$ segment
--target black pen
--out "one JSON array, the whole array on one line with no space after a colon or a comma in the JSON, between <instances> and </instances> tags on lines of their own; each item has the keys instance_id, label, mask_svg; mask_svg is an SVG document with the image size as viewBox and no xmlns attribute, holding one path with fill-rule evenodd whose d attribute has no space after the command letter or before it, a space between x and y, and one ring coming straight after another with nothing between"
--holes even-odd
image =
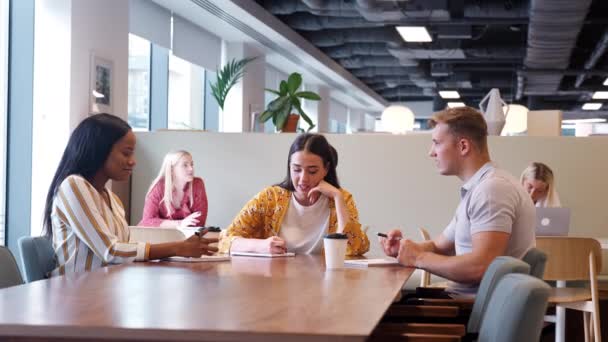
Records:
<instances>
[{"instance_id":1,"label":"black pen","mask_svg":"<svg viewBox=\"0 0 608 342\"><path fill-rule=\"evenodd\" d=\"M388 236L386 234L379 232L376 234L381 237L388 238ZM393 240L401 240L401 237L395 237L393 238L391 239Z\"/></svg>"}]
</instances>

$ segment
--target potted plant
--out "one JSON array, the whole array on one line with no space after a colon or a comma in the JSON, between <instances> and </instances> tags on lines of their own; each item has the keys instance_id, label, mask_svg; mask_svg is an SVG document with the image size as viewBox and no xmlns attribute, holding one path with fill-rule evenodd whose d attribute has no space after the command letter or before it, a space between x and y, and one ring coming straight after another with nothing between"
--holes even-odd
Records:
<instances>
[{"instance_id":1,"label":"potted plant","mask_svg":"<svg viewBox=\"0 0 608 342\"><path fill-rule=\"evenodd\" d=\"M211 84L212 95L216 100L220 108L224 111L224 103L229 91L242 77L244 73L244 69L246 65L258 57L253 57L251 58L246 58L238 60L237 59L233 59L221 68L217 73L216 82Z\"/></svg>"},{"instance_id":2,"label":"potted plant","mask_svg":"<svg viewBox=\"0 0 608 342\"><path fill-rule=\"evenodd\" d=\"M289 77L287 81L284 80L280 82L279 90L265 89L268 91L277 95L278 97L269 103L267 108L259 117L259 121L263 123L272 118L273 123L278 131L285 132L296 132L297 127L300 115L309 125L308 132L316 126L305 113L302 108L300 99L318 101L322 98L317 94L310 91L298 91L302 83L302 76L298 73L293 72ZM294 107L299 114L293 114Z\"/></svg>"}]
</instances>

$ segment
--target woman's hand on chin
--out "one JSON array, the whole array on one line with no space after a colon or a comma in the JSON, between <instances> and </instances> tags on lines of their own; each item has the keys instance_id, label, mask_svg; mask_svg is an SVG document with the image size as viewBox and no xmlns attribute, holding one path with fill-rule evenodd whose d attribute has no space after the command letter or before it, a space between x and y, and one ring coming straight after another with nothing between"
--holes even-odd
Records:
<instances>
[{"instance_id":1,"label":"woman's hand on chin","mask_svg":"<svg viewBox=\"0 0 608 342\"><path fill-rule=\"evenodd\" d=\"M322 180L317 186L313 188L308 191L308 196L309 204L314 204L319 199L320 195L324 195L329 198L336 200L338 197L342 196L342 194L339 189L338 189L324 180Z\"/></svg>"}]
</instances>

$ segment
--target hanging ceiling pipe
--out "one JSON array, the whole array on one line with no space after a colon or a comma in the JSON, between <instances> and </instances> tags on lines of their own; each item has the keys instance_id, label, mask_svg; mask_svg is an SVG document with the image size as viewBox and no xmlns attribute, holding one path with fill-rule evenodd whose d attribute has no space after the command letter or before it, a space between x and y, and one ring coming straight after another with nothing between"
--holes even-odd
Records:
<instances>
[{"instance_id":1,"label":"hanging ceiling pipe","mask_svg":"<svg viewBox=\"0 0 608 342\"><path fill-rule=\"evenodd\" d=\"M585 62L584 69L587 70L594 68L598 61L603 56L605 52L608 47L608 29L607 29L591 54L588 60ZM580 74L576 79L575 83L575 87L579 88L587 77L587 74Z\"/></svg>"}]
</instances>

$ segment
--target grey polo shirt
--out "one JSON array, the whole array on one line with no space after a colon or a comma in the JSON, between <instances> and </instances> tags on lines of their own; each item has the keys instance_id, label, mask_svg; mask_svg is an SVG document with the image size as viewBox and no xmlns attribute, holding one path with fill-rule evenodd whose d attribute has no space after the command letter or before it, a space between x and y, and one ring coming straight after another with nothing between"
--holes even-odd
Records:
<instances>
[{"instance_id":1,"label":"grey polo shirt","mask_svg":"<svg viewBox=\"0 0 608 342\"><path fill-rule=\"evenodd\" d=\"M534 205L530 197L516 179L507 172L498 168L492 163L487 163L478 170L461 188L461 201L452 220L443 232L445 238L454 242L456 256L472 252L472 235L481 232L487 232L491 231L507 233L511 234L505 255L521 259L527 251L535 245L535 226L536 214ZM447 290L457 292L476 292L478 284L463 284L452 282Z\"/></svg>"}]
</instances>

